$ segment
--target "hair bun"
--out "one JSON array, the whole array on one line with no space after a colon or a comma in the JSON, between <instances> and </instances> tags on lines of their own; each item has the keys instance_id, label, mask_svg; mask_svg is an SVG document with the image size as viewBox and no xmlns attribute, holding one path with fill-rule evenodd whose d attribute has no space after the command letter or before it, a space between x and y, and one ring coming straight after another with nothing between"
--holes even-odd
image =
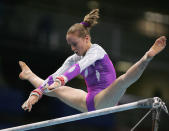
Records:
<instances>
[{"instance_id":1,"label":"hair bun","mask_svg":"<svg viewBox=\"0 0 169 131\"><path fill-rule=\"evenodd\" d=\"M94 26L98 23L99 13L99 9L93 9L91 12L84 17L83 23L80 24L82 24L86 27L90 27L90 28ZM86 25L86 23L87 23L87 24Z\"/></svg>"}]
</instances>

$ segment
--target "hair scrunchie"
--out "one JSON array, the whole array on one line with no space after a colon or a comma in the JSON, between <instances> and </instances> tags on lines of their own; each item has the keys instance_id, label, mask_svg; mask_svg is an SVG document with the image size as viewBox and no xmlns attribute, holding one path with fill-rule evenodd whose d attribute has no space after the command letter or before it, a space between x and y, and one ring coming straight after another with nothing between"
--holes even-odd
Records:
<instances>
[{"instance_id":1,"label":"hair scrunchie","mask_svg":"<svg viewBox=\"0 0 169 131\"><path fill-rule=\"evenodd\" d=\"M85 26L85 27L89 27L91 25L87 22L84 22L84 21L79 24L81 24Z\"/></svg>"}]
</instances>

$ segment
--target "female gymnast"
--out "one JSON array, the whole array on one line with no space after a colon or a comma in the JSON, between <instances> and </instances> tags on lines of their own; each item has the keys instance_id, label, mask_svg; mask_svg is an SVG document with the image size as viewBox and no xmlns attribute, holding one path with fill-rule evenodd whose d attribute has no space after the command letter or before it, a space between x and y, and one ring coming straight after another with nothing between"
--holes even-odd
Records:
<instances>
[{"instance_id":1,"label":"female gymnast","mask_svg":"<svg viewBox=\"0 0 169 131\"><path fill-rule=\"evenodd\" d=\"M153 58L156 55L164 49L166 45L166 37L164 36L158 38L153 45L145 54L139 61L129 68L127 72L116 79L116 75L114 67L108 55L102 47L97 44L92 44L91 42L90 29L98 23L97 21L99 17L99 9L94 9L88 14L84 18L83 22L72 25L68 30L66 35L66 39L68 44L71 48L74 53L72 56L68 57L64 63L55 73L51 75L45 80L43 80L31 71L31 69L23 62L19 60L19 64L22 70L19 77L24 80L28 80L36 89L31 92L29 97L26 102L21 107L25 110L31 111L33 105L41 98L43 94L50 96L56 97L65 103L74 108L82 112L91 111L116 105L121 97L125 92L128 87L139 79L148 64ZM66 83L80 74L84 77L87 87L87 92L82 90L69 87L65 85Z\"/></svg>"}]
</instances>

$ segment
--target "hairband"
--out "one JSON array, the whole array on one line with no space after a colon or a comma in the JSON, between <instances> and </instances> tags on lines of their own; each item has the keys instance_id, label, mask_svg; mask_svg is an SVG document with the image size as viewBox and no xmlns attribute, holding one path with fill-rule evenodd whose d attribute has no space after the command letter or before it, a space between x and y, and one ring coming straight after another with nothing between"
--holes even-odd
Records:
<instances>
[{"instance_id":1,"label":"hairband","mask_svg":"<svg viewBox=\"0 0 169 131\"><path fill-rule=\"evenodd\" d=\"M82 21L84 22L79 23L82 24L86 27L89 27L91 25L89 23Z\"/></svg>"}]
</instances>

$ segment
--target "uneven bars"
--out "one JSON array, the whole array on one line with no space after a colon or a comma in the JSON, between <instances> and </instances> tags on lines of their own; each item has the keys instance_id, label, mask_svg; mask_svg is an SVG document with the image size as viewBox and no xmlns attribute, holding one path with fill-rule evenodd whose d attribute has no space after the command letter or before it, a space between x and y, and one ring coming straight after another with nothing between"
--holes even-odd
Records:
<instances>
[{"instance_id":1,"label":"uneven bars","mask_svg":"<svg viewBox=\"0 0 169 131\"><path fill-rule=\"evenodd\" d=\"M126 104L121 105L108 108L101 109L89 112L82 113L74 115L58 118L44 121L35 123L29 124L24 125L11 128L8 128L0 130L1 131L24 131L34 129L50 126L64 123L74 121L80 120L93 117L104 115L112 113L124 111L133 109L138 108L153 108L154 98L147 98L149 99L145 99L138 101Z\"/></svg>"}]
</instances>

